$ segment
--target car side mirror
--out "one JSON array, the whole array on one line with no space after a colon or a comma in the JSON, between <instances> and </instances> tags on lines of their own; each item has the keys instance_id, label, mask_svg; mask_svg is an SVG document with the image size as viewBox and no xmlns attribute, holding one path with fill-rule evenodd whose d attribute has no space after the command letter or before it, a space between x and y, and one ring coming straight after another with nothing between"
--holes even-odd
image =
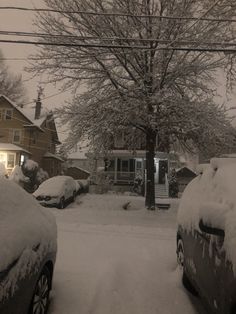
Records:
<instances>
[{"instance_id":1,"label":"car side mirror","mask_svg":"<svg viewBox=\"0 0 236 314\"><path fill-rule=\"evenodd\" d=\"M206 233L209 234L217 236L224 238L225 236L225 232L224 230L217 227L215 227L203 222L202 218L199 223L199 227L201 231Z\"/></svg>"}]
</instances>

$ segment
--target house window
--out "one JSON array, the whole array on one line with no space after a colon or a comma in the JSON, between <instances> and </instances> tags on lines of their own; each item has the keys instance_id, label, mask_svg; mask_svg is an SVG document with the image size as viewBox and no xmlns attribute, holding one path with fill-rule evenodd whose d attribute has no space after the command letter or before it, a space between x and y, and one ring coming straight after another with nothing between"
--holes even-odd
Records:
<instances>
[{"instance_id":1,"label":"house window","mask_svg":"<svg viewBox=\"0 0 236 314\"><path fill-rule=\"evenodd\" d=\"M121 172L128 172L129 170L129 160L121 160Z\"/></svg>"},{"instance_id":2,"label":"house window","mask_svg":"<svg viewBox=\"0 0 236 314\"><path fill-rule=\"evenodd\" d=\"M30 140L31 144L35 145L36 143L36 139L37 135L35 131L34 131L30 133Z\"/></svg>"},{"instance_id":3,"label":"house window","mask_svg":"<svg viewBox=\"0 0 236 314\"><path fill-rule=\"evenodd\" d=\"M13 131L13 142L16 143L20 143L21 139L21 130L15 129Z\"/></svg>"},{"instance_id":4,"label":"house window","mask_svg":"<svg viewBox=\"0 0 236 314\"><path fill-rule=\"evenodd\" d=\"M5 153L0 153L0 163L2 163L6 168L7 158L7 154Z\"/></svg>"},{"instance_id":5,"label":"house window","mask_svg":"<svg viewBox=\"0 0 236 314\"><path fill-rule=\"evenodd\" d=\"M5 109L5 120L12 120L13 114L13 109Z\"/></svg>"},{"instance_id":6,"label":"house window","mask_svg":"<svg viewBox=\"0 0 236 314\"><path fill-rule=\"evenodd\" d=\"M14 168L15 162L15 154L11 154L9 153L7 157L7 168Z\"/></svg>"}]
</instances>

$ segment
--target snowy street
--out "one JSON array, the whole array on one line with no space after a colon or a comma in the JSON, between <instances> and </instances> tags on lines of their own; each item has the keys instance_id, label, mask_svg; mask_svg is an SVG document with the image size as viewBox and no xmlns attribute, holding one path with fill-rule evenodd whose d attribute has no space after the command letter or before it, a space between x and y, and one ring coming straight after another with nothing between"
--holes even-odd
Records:
<instances>
[{"instance_id":1,"label":"snowy street","mask_svg":"<svg viewBox=\"0 0 236 314\"><path fill-rule=\"evenodd\" d=\"M177 268L175 250L177 201L172 201L171 210L150 212L144 209L144 199L140 197L111 195L88 195L77 196L76 202L70 205L64 210L51 209L56 216L58 227L58 254L54 277L54 281L50 314L129 314L158 314L197 313L193 306L187 293L182 286L179 272ZM123 210L122 205L131 200L129 210Z\"/></svg>"}]
</instances>

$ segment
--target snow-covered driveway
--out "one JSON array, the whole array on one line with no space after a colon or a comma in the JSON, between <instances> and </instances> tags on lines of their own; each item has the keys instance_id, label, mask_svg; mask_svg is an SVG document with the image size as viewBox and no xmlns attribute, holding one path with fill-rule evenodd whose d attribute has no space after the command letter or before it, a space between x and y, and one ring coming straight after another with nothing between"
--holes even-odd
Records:
<instances>
[{"instance_id":1,"label":"snow-covered driveway","mask_svg":"<svg viewBox=\"0 0 236 314\"><path fill-rule=\"evenodd\" d=\"M176 314L181 313L191 314L195 312L187 294L181 284L176 263L175 248L176 224L176 210L177 206L175 202L170 210L151 212L144 209L143 198L128 196L106 195L87 195L77 197L76 203L72 204L66 209L61 211L52 209L57 218L58 228L58 255L54 278L53 298L49 313L54 314L158 314ZM132 202L129 210L122 209L122 205L128 201Z\"/></svg>"}]
</instances>

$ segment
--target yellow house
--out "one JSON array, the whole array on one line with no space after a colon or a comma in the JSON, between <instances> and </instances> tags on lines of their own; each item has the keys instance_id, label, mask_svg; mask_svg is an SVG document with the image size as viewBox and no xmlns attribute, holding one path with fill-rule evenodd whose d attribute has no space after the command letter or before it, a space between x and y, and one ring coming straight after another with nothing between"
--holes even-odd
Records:
<instances>
[{"instance_id":1,"label":"yellow house","mask_svg":"<svg viewBox=\"0 0 236 314\"><path fill-rule=\"evenodd\" d=\"M61 173L61 165L63 161L60 157L56 155L56 145L60 144L56 127L52 112L43 110L40 98L38 98L34 107L22 108L16 105L4 95L0 95L0 162L4 164L8 172L10 174L15 165L22 165L26 159L30 158L38 163L40 167L47 171L50 177Z\"/></svg>"}]
</instances>

